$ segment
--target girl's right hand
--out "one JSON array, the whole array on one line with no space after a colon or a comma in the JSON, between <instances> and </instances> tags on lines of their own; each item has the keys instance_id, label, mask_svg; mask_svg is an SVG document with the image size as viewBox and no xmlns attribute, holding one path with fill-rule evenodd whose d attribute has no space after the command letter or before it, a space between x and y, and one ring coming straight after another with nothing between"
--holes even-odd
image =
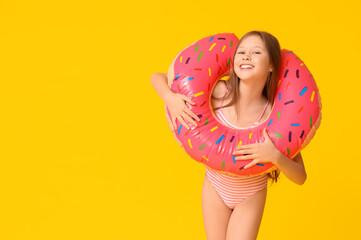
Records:
<instances>
[{"instance_id":1,"label":"girl's right hand","mask_svg":"<svg viewBox=\"0 0 361 240\"><path fill-rule=\"evenodd\" d=\"M185 102L185 101L193 105L195 105L195 104L191 99L186 96L182 94L172 92L169 97L165 100L165 102L170 112L171 116L171 120L173 124L175 130L177 129L176 120L177 119L184 126L188 129L191 129L185 121L186 120L192 124L193 124L196 128L197 124L192 118L197 119L195 120L200 121L197 115L190 110L187 106Z\"/></svg>"}]
</instances>

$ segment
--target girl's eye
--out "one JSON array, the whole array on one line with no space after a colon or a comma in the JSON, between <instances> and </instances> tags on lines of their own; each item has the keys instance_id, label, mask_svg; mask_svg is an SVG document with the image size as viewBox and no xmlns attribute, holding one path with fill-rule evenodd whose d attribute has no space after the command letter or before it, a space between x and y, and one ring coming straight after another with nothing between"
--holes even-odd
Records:
<instances>
[{"instance_id":1,"label":"girl's eye","mask_svg":"<svg viewBox=\"0 0 361 240\"><path fill-rule=\"evenodd\" d=\"M238 52L238 54L244 54L246 52ZM261 54L261 52L260 52L254 52L252 53Z\"/></svg>"}]
</instances>

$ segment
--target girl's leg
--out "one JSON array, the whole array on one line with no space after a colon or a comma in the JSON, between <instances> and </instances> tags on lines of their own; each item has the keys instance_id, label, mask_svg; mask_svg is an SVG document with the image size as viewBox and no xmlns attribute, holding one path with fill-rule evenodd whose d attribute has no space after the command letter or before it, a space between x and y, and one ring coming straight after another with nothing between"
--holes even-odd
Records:
<instances>
[{"instance_id":1,"label":"girl's leg","mask_svg":"<svg viewBox=\"0 0 361 240\"><path fill-rule=\"evenodd\" d=\"M202 204L203 218L207 240L225 240L226 238L227 227L232 211L223 201L209 181L206 175L205 176L202 189Z\"/></svg>"},{"instance_id":2,"label":"girl's leg","mask_svg":"<svg viewBox=\"0 0 361 240\"><path fill-rule=\"evenodd\" d=\"M231 216L228 224L227 235L226 240L256 240L261 222L265 205L267 193L267 186L265 188L248 197L235 206Z\"/></svg>"}]
</instances>

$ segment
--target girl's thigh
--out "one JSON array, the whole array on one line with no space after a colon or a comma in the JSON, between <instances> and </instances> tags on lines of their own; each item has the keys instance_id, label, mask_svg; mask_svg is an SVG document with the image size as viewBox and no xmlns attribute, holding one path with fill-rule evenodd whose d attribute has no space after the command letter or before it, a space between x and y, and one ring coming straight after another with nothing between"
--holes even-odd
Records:
<instances>
[{"instance_id":1,"label":"girl's thigh","mask_svg":"<svg viewBox=\"0 0 361 240\"><path fill-rule=\"evenodd\" d=\"M226 235L229 219L232 213L232 209L225 205L223 201L209 181L206 175L205 176L202 189L202 206L203 218L207 240L226 240Z\"/></svg>"},{"instance_id":2,"label":"girl's thigh","mask_svg":"<svg viewBox=\"0 0 361 240\"><path fill-rule=\"evenodd\" d=\"M265 188L248 197L235 206L231 216L228 224L227 235L227 240L256 240L261 222L264 210L266 200L267 192L267 186Z\"/></svg>"}]
</instances>

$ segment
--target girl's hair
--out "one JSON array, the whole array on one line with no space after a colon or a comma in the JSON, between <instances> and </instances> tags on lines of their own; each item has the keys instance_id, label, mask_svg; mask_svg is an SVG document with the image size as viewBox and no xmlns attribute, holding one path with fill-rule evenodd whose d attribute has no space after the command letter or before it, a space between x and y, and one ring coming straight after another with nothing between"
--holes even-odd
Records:
<instances>
[{"instance_id":1,"label":"girl's hair","mask_svg":"<svg viewBox=\"0 0 361 240\"><path fill-rule=\"evenodd\" d=\"M233 57L233 61L234 59L238 48L243 39L249 36L254 35L258 35L263 41L266 47L269 57L270 62L273 68L273 70L269 75L266 83L263 89L262 94L267 98L269 102L273 105L276 90L278 81L278 76L281 58L281 51L280 46L278 40L274 36L269 33L262 31L250 31L244 35L239 41L237 45ZM228 79L229 84L227 84L228 91L225 97L223 98L227 98L230 94L232 97L231 101L223 107L231 106L235 103L236 107L237 120L239 116L239 88L240 80L234 71L234 66L232 63L232 67L230 71L229 81ZM275 170L267 174L267 178L272 179L272 183L277 182L280 172L279 170ZM218 98L211 96L215 99L220 99L224 97ZM212 109L215 110L221 107L219 107Z\"/></svg>"}]
</instances>

